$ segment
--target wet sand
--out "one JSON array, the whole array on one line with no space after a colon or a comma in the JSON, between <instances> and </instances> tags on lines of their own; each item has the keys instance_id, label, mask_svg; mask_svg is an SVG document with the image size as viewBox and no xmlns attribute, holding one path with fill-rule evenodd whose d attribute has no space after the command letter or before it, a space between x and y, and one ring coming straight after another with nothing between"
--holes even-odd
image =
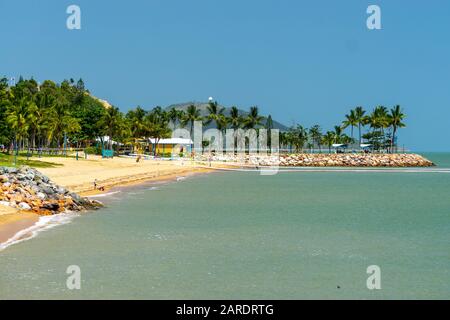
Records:
<instances>
[{"instance_id":1,"label":"wet sand","mask_svg":"<svg viewBox=\"0 0 450 320\"><path fill-rule=\"evenodd\" d=\"M11 238L17 233L22 230L30 227L36 223L39 219L39 217L36 213L21 212L15 211L17 212L10 213L0 214L0 244L5 242Z\"/></svg>"}]
</instances>

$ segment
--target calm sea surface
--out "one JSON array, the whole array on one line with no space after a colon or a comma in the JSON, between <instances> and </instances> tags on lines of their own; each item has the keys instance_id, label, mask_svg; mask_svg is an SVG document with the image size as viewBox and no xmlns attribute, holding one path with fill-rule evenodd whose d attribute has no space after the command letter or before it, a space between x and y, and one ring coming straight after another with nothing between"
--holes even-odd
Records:
<instances>
[{"instance_id":1,"label":"calm sea surface","mask_svg":"<svg viewBox=\"0 0 450 320\"><path fill-rule=\"evenodd\" d=\"M261 176L255 173L231 172L198 176L167 184L149 184L124 189L102 199L108 208L75 218L69 223L40 233L32 239L11 246L0 252L0 298L71 299L79 298L98 299L120 298L157 299L260 299L341 298L372 299L395 298L403 299L432 298L450 299L450 173L354 172L287 172L272 176ZM68 290L66 286L66 268L75 264L81 268L81 290ZM377 264L381 269L381 290L368 290L366 268ZM450 154L425 154L442 168L450 168Z\"/></svg>"}]
</instances>

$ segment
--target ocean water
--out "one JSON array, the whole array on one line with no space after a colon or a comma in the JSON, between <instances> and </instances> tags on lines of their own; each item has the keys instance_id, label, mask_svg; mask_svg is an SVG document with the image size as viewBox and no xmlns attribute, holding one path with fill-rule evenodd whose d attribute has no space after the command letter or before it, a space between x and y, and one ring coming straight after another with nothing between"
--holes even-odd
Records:
<instances>
[{"instance_id":1,"label":"ocean water","mask_svg":"<svg viewBox=\"0 0 450 320\"><path fill-rule=\"evenodd\" d=\"M263 176L250 172L230 172L201 175L166 184L148 184L120 189L100 199L107 205L105 209L76 217L69 223L41 232L34 238L10 246L0 252L0 299L215 299L308 299L312 298L335 299L450 299L450 172L385 172L285 172L272 176ZM81 271L81 290L68 290L66 269L72 265L79 266ZM367 289L367 267L378 265L381 271L381 290ZM426 154L442 168L450 168L450 154Z\"/></svg>"}]
</instances>

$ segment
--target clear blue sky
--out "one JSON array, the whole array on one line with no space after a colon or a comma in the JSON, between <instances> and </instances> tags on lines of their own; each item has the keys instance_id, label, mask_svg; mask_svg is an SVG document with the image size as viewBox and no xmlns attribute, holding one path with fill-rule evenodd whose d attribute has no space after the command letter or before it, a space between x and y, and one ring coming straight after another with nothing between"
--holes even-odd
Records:
<instances>
[{"instance_id":1,"label":"clear blue sky","mask_svg":"<svg viewBox=\"0 0 450 320\"><path fill-rule=\"evenodd\" d=\"M189 101L205 101L211 95L223 105L236 105L243 108L258 104L263 114L271 113L275 119L290 125L294 120L306 126L320 123L325 130L341 121L350 108L361 105L370 110L377 105L392 106L399 103L406 110L408 127L400 132L400 143L414 150L424 151L433 150L450 151L450 0L417 1L390 0L386 1L347 0L343 1L259 0L146 0L138 1L74 0L0 1L1 39L0 76L32 76L39 81L46 79L60 81L66 78L82 78L93 94L110 102L125 111L138 105L148 108ZM382 10L382 30L369 31L366 27L366 9L369 4L378 4ZM71 4L80 5L82 12L82 30L69 31L66 27L66 7Z\"/></svg>"}]
</instances>

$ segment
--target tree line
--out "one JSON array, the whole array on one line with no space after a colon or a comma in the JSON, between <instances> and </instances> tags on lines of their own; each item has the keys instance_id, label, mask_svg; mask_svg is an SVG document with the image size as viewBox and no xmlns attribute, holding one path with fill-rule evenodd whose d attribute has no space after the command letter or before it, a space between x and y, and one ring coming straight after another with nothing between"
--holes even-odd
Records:
<instances>
[{"instance_id":1,"label":"tree line","mask_svg":"<svg viewBox=\"0 0 450 320\"><path fill-rule=\"evenodd\" d=\"M166 110L158 106L148 111L139 106L124 113L114 106L107 105L91 95L85 87L83 80L64 80L60 84L47 80L40 84L35 79L25 79L21 77L16 85L10 86L6 78L0 79L0 143L8 153L27 149L76 147L83 148L98 144L110 149L116 148L114 142L132 145L144 137L159 139L170 137L173 129L177 127L185 127L192 132L195 121L201 121L206 125L213 125L219 130L223 131L229 128L236 129L273 129L273 121L271 116L263 117L256 106L251 107L248 112L243 113L233 105L225 115L225 109L216 102L210 101L207 107L207 115L202 116L201 110L193 104L188 106L185 111L174 108ZM358 129L358 142L362 143L363 139L377 150L383 149L393 152L396 148L396 140L398 129L404 127L403 120L405 116L400 107L396 106L389 111L384 106L378 106L369 114L361 107L357 107L345 116L345 120L331 131L323 132L318 124L308 129L300 125L293 126L280 134L280 144L292 151L299 152L327 147L331 153L331 146L336 143L355 144L354 129ZM343 132L350 128L350 136ZM364 133L366 127L370 128Z\"/></svg>"},{"instance_id":2,"label":"tree line","mask_svg":"<svg viewBox=\"0 0 450 320\"><path fill-rule=\"evenodd\" d=\"M334 126L333 130L323 132L320 125L315 125L308 129L300 125L293 126L286 131L281 133L280 138L281 144L295 149L296 152L302 152L306 149L309 150L318 149L320 153L325 145L330 153L332 146L336 144L346 145L354 149L359 149L362 144L366 144L368 149L376 151L397 152L398 148L397 138L399 129L405 127L404 120L406 116L399 104L389 110L383 106L377 106L370 114L360 106L353 109L347 114L341 124ZM350 136L344 132L348 127L350 131ZM355 139L354 132L356 128L358 131L358 135Z\"/></svg>"}]
</instances>

